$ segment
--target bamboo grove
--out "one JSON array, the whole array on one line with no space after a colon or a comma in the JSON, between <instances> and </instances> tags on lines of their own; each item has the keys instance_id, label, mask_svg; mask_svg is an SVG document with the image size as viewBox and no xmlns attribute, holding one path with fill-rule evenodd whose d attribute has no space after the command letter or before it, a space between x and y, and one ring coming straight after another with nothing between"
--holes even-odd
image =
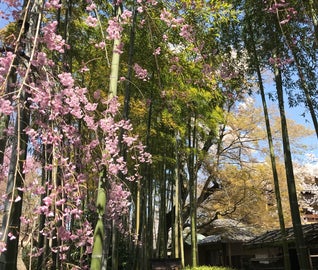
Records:
<instances>
[{"instance_id":1,"label":"bamboo grove","mask_svg":"<svg viewBox=\"0 0 318 270\"><path fill-rule=\"evenodd\" d=\"M313 0L221 1L184 0L180 1L132 0L128 1L1 0L0 61L0 164L1 214L0 269L15 269L21 263L28 269L148 269L150 258L179 258L185 263L183 248L185 237L191 236L191 265L198 265L197 233L210 225L213 220L226 217L240 220L257 228L274 223L280 226L283 237L286 224L292 224L297 236L298 256L301 269L312 269L302 234L293 152L303 147L297 143L298 139L310 135L311 131L286 119L286 106L299 106L310 119L318 138L317 100L318 3ZM277 104L279 115L273 117L267 104L268 98ZM256 108L251 97L259 95L263 108ZM274 203L268 204L268 185L274 193ZM285 269L289 269L288 252L285 252ZM267 213L261 218L259 212Z\"/></svg>"}]
</instances>

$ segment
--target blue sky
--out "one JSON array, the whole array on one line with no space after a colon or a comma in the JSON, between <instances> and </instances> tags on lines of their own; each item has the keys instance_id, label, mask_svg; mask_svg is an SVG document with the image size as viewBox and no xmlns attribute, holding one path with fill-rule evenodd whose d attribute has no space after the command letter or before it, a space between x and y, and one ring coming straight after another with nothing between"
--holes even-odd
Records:
<instances>
[{"instance_id":1,"label":"blue sky","mask_svg":"<svg viewBox=\"0 0 318 270\"><path fill-rule=\"evenodd\" d=\"M310 114L306 109L300 107L296 107L290 108L286 105L286 107L287 117L313 130L314 130L314 128ZM313 147L314 148L306 153L308 154L312 153L317 159L318 157L318 142L317 137L315 131L312 136L308 137L303 140L308 145ZM304 117L301 115L305 112L304 111L306 112Z\"/></svg>"},{"instance_id":2,"label":"blue sky","mask_svg":"<svg viewBox=\"0 0 318 270\"><path fill-rule=\"evenodd\" d=\"M308 146L308 150L301 156L294 157L296 161L296 159L305 163L310 162L310 161L318 166L318 141L315 131L314 133L314 128L311 117L309 112L302 104L296 107L289 107L286 101L287 99L285 96L285 103L286 117L293 120L297 123L303 125L309 129L313 130L313 135L305 138L302 141L302 143ZM267 97L267 105L269 108L273 107L278 109L278 101L270 101ZM259 94L253 94L256 102L256 106L261 106L261 99ZM273 88L274 82L268 82L265 86L270 92ZM303 115L305 112L305 118Z\"/></svg>"}]
</instances>

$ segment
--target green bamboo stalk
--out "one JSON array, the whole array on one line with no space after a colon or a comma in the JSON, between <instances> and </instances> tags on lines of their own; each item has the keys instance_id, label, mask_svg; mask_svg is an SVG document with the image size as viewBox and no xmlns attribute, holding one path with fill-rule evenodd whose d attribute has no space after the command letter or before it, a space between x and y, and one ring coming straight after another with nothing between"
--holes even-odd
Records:
<instances>
[{"instance_id":1,"label":"green bamboo stalk","mask_svg":"<svg viewBox=\"0 0 318 270\"><path fill-rule=\"evenodd\" d=\"M267 135L270 153L270 157L272 169L273 178L274 182L274 187L277 205L277 211L280 225L280 229L282 236L283 247L284 261L284 270L288 270L291 268L289 255L288 244L286 239L287 235L285 227L285 223L284 218L282 202L279 184L278 171L277 173L276 159L275 155L272 134L269 119L268 111L265 97L264 88L263 84L259 64L257 68L258 79L262 102L264 115L266 124Z\"/></svg>"},{"instance_id":2,"label":"green bamboo stalk","mask_svg":"<svg viewBox=\"0 0 318 270\"><path fill-rule=\"evenodd\" d=\"M103 173L104 172L101 172L99 180L99 184L98 189L96 206L97 208L98 219L97 223L95 227L93 239L93 247L90 270L100 270L102 266L103 244L103 242L105 234L104 229L103 218L106 208L106 191L104 187L105 179Z\"/></svg>"},{"instance_id":3,"label":"green bamboo stalk","mask_svg":"<svg viewBox=\"0 0 318 270\"><path fill-rule=\"evenodd\" d=\"M196 121L196 117L194 117L193 129L192 131L191 116L188 121L188 129L189 134L188 136L190 152L189 157L188 164L189 170L188 168L189 174L189 182L190 204L190 213L191 235L191 261L192 267L196 267L198 264L198 256L197 233L197 182L195 168L194 164L195 162L195 158L196 136L196 127L195 129Z\"/></svg>"},{"instance_id":4,"label":"green bamboo stalk","mask_svg":"<svg viewBox=\"0 0 318 270\"><path fill-rule=\"evenodd\" d=\"M275 79L281 120L282 136L286 174L289 198L291 212L295 239L296 248L299 262L299 266L301 270L311 270L312 268L311 261L309 255L308 249L306 245L301 224L297 194L293 169L293 165L290 147L288 131L284 105L283 94L283 88L282 83L281 72L277 66L275 66Z\"/></svg>"},{"instance_id":5,"label":"green bamboo stalk","mask_svg":"<svg viewBox=\"0 0 318 270\"><path fill-rule=\"evenodd\" d=\"M106 205L107 199L106 195L105 182L104 171L102 171L99 178L98 190L96 203L97 207L98 220L94 232L93 243L93 247L90 270L101 270L103 265L103 242L105 235L105 230L103 222L103 218L105 214L106 210ZM121 42L120 38L114 40L111 66L110 79L108 98L109 100L117 96L117 88L119 68L120 55L117 50ZM117 20L119 20L122 13L122 5L116 5L115 8Z\"/></svg>"},{"instance_id":6,"label":"green bamboo stalk","mask_svg":"<svg viewBox=\"0 0 318 270\"><path fill-rule=\"evenodd\" d=\"M119 37L120 38L114 40L113 47L112 57L111 66L110 80L109 91L108 95L109 99L113 99L112 98L117 96L117 92L118 78L119 70L120 54L118 51L118 49L121 43L121 38ZM123 6L119 5L115 7L117 17L116 15L116 17L119 22L120 18L120 17L122 13L122 7Z\"/></svg>"},{"instance_id":7,"label":"green bamboo stalk","mask_svg":"<svg viewBox=\"0 0 318 270\"><path fill-rule=\"evenodd\" d=\"M277 170L272 133L271 128L268 111L265 95L265 92L261 72L260 65L256 49L252 27L250 22L248 22L248 29L250 33L251 37L251 42L252 52L254 60L255 69L257 74L258 84L260 92L262 103L266 127L268 143L270 152L270 157L273 177L275 194L277 205L277 210L280 227L280 229L282 236L284 263L284 270L290 270L291 267L290 262L289 254L288 245L286 238L287 236L285 226L284 216L281 195L280 191L278 174Z\"/></svg>"}]
</instances>

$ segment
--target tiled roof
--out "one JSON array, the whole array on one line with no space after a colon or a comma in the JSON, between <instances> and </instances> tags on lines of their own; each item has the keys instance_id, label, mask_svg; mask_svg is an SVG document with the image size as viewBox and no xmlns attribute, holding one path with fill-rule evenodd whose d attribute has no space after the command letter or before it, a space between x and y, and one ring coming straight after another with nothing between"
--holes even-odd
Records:
<instances>
[{"instance_id":1,"label":"tiled roof","mask_svg":"<svg viewBox=\"0 0 318 270\"><path fill-rule=\"evenodd\" d=\"M281 245L282 241L282 235L280 229L277 230L269 231L247 242L246 245L251 246L277 246ZM318 223L313 223L315 224L307 224L302 226L304 237L306 242L309 243L313 242L318 240ZM295 241L294 232L292 227L290 228L286 228L286 241L289 243L294 243Z\"/></svg>"},{"instance_id":2,"label":"tiled roof","mask_svg":"<svg viewBox=\"0 0 318 270\"><path fill-rule=\"evenodd\" d=\"M211 243L221 242L225 243L232 242L246 242L250 240L255 237L255 235L250 228L237 221L230 219L221 219L213 221L212 225L208 231L208 236L202 240L198 241L198 245L203 245Z\"/></svg>"}]
</instances>

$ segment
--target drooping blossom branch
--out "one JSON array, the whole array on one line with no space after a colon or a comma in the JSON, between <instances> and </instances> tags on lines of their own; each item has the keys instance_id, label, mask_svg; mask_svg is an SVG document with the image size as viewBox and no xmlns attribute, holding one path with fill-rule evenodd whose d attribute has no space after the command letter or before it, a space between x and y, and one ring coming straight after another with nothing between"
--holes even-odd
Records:
<instances>
[{"instance_id":1,"label":"drooping blossom branch","mask_svg":"<svg viewBox=\"0 0 318 270\"><path fill-rule=\"evenodd\" d=\"M72 73L64 72L57 73L58 68L53 57L55 53L63 54L68 47L62 37L57 31L58 26L57 21L51 21L48 17L41 29L41 37L38 43L34 43L36 50L30 62L31 67L27 73L24 65L17 65L19 81L14 85L15 89L20 88L19 82L24 81L23 89L27 94L27 101L30 105L31 120L25 131L29 138L29 147L30 151L24 165L24 173L27 179L32 176L19 191L24 193L25 197L33 198L32 213L26 213L20 217L23 228L33 227L31 237L28 242L36 243L35 237L42 236L57 243L49 247L52 252L58 255L61 264L68 263L70 248L74 246L84 248L83 256L90 254L92 246L92 221L87 219L87 213L93 209L94 205L93 200L86 204L86 198L90 188L88 185L96 185L101 167L107 168L106 176L110 187L109 193L111 200L108 204L108 217L119 221L117 225L123 230L124 226L121 222L121 215L127 214L131 199L130 193L126 185L117 177L119 173L124 176L124 181L134 181L141 178L139 164L150 161L150 156L139 142L138 138L132 135L132 126L128 121L116 121L120 108L117 100L104 101L96 95L96 100L92 103L88 89L79 86ZM4 52L0 58L0 80L1 84L0 103L0 113L14 118L16 114L15 93L6 94L8 75L11 71L12 64L16 56L11 52ZM120 155L119 146L119 133L123 130L122 142L132 154L131 164L127 164ZM51 0L45 3L46 12L62 7L60 2ZM31 259L42 255L48 250L43 246L37 246L32 250ZM39 232L34 227L38 216L43 217L45 221ZM130 13L125 11L122 15L121 21L126 24L129 20ZM3 176L9 176L5 164L1 164ZM85 269L84 261L73 269ZM88 21L94 26L95 22L91 17ZM82 129L86 130L90 134L87 138ZM98 102L103 109L97 111ZM10 134L10 126L5 131ZM40 178L47 177L44 182ZM6 251L4 245L2 251Z\"/></svg>"}]
</instances>

